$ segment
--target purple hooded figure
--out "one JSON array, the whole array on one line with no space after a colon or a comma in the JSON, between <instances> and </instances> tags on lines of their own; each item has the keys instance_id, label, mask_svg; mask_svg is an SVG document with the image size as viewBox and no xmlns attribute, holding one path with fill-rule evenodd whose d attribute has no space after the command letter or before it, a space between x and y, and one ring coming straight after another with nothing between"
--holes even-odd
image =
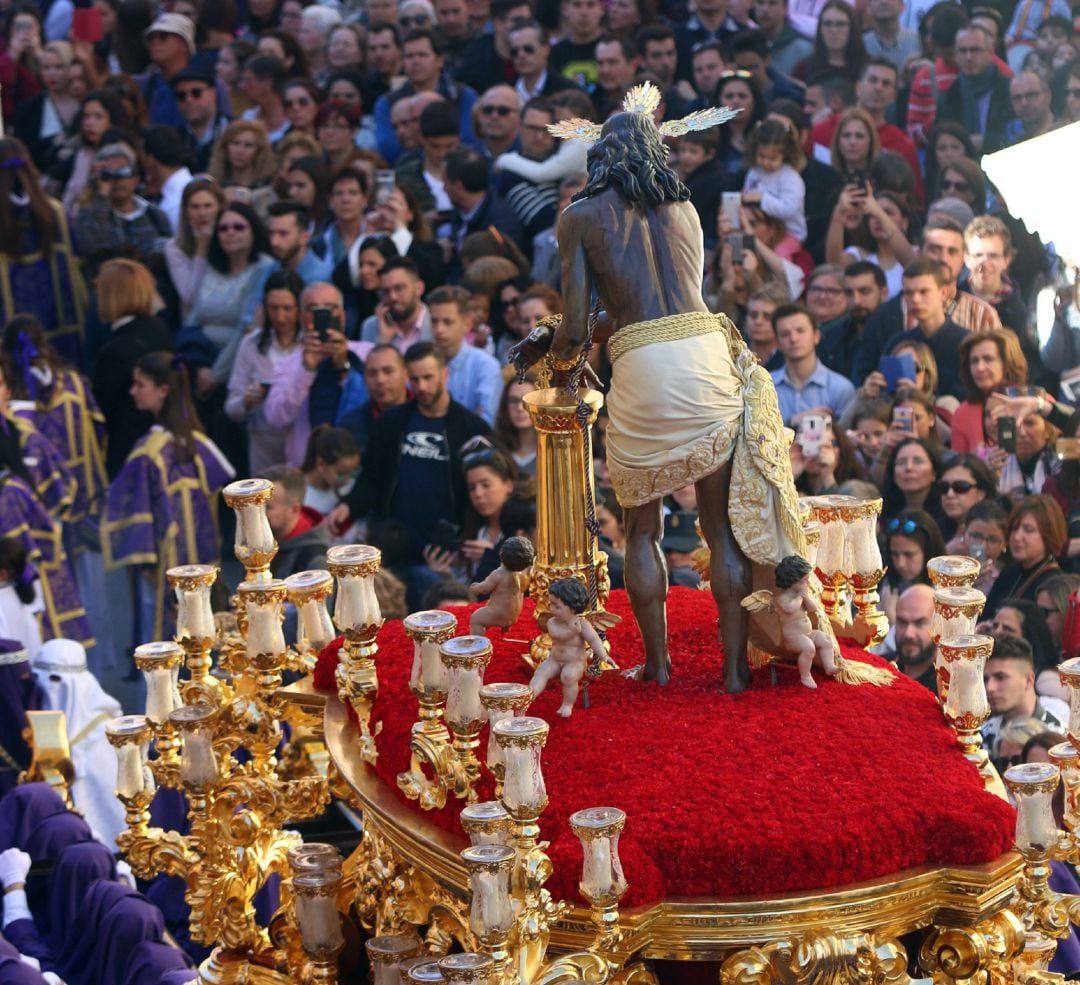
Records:
<instances>
[{"instance_id":1,"label":"purple hooded figure","mask_svg":"<svg viewBox=\"0 0 1080 985\"><path fill-rule=\"evenodd\" d=\"M49 877L44 916L22 917L5 924L3 934L22 954L35 958L40 962L42 971L51 971L62 975L65 959L81 926L83 901L91 885L100 880L116 880L115 858L105 846L95 840L71 845L62 851Z\"/></svg>"},{"instance_id":2,"label":"purple hooded figure","mask_svg":"<svg viewBox=\"0 0 1080 985\"><path fill-rule=\"evenodd\" d=\"M19 786L0 800L0 852L12 847L26 850L32 834L50 817L67 813L68 809L60 797L47 783L39 782Z\"/></svg>"},{"instance_id":3,"label":"purple hooded figure","mask_svg":"<svg viewBox=\"0 0 1080 985\"><path fill-rule=\"evenodd\" d=\"M135 890L123 883L102 880L92 884L85 897L79 916L82 931L75 939L65 961L63 977L67 985L123 985L131 957L137 945L145 941L163 939L164 923L161 911Z\"/></svg>"},{"instance_id":4,"label":"purple hooded figure","mask_svg":"<svg viewBox=\"0 0 1080 985\"><path fill-rule=\"evenodd\" d=\"M119 985L162 985L166 980L166 975L172 976L169 980L177 982L189 982L198 976L188 956L181 950L162 941L148 940L136 945L129 958L126 976Z\"/></svg>"},{"instance_id":5,"label":"purple hooded figure","mask_svg":"<svg viewBox=\"0 0 1080 985\"><path fill-rule=\"evenodd\" d=\"M0 985L46 985L45 980L40 973L30 965L23 962L19 951L6 941L0 940Z\"/></svg>"},{"instance_id":6,"label":"purple hooded figure","mask_svg":"<svg viewBox=\"0 0 1080 985\"><path fill-rule=\"evenodd\" d=\"M29 767L32 751L21 735L27 726L26 711L40 709L43 705L43 696L30 667L28 653L21 643L14 640L0 639L0 798L10 792L17 784L19 773Z\"/></svg>"}]
</instances>

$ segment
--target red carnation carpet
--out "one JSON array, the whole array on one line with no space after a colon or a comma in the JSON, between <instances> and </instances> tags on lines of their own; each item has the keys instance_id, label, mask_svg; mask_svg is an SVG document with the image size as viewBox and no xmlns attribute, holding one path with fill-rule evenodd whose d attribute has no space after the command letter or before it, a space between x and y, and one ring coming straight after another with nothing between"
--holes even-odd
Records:
<instances>
[{"instance_id":1,"label":"red carnation carpet","mask_svg":"<svg viewBox=\"0 0 1080 985\"><path fill-rule=\"evenodd\" d=\"M729 897L795 893L861 882L917 866L990 862L1013 846L1015 821L1013 808L984 790L978 774L964 759L931 693L903 675L890 687L841 685L815 671L818 690L803 688L793 668L780 667L775 688L768 668L757 670L750 690L732 697L722 692L722 651L715 640L716 610L710 594L674 587L668 603L673 682L666 688L630 681L611 671L590 685L590 709L578 705L569 721L556 716L561 689L550 685L529 711L552 724L542 761L550 805L540 821L555 869L548 886L556 898L576 898L582 855L567 820L575 810L598 805L618 806L629 814L620 848L629 887L624 906L644 906L668 897ZM407 685L414 647L398 621L380 631L377 663L380 688L372 720L382 724L376 773L395 792L397 773L408 769L410 732L418 706ZM611 594L609 609L624 619L609 635L613 657L623 670L643 662L642 643L624 591ZM520 658L526 646L505 641L496 629L486 681L528 682L531 674ZM327 647L316 671L316 686L332 690L337 648ZM437 826L458 832L461 802L453 801L444 810L426 815ZM528 599L521 619L505 636L526 640L537 633ZM845 657L881 664L880 660L853 646L842 646ZM479 792L481 800L493 798L494 781L485 769ZM455 610L464 634L472 607ZM487 728L481 733L481 759L486 748Z\"/></svg>"}]
</instances>

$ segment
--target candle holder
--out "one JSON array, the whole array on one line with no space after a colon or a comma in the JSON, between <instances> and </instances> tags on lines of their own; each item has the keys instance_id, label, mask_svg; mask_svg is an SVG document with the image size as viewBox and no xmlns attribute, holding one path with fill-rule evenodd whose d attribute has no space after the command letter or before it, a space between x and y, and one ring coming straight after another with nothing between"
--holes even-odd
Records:
<instances>
[{"instance_id":1,"label":"candle holder","mask_svg":"<svg viewBox=\"0 0 1080 985\"><path fill-rule=\"evenodd\" d=\"M337 674L338 688L342 700L351 703L358 717L361 735L360 745L362 757L373 765L377 758L375 736L370 729L371 704L377 694L378 686L375 658L378 649L376 639L383 622L374 587L374 579L381 566L381 551L366 545L346 545L330 548L327 554L327 569L337 580L337 592L333 618L334 624L344 637Z\"/></svg>"},{"instance_id":2,"label":"candle holder","mask_svg":"<svg viewBox=\"0 0 1080 985\"><path fill-rule=\"evenodd\" d=\"M445 982L437 959L428 959L411 964L406 973L408 982L414 985L434 985Z\"/></svg>"},{"instance_id":3,"label":"candle holder","mask_svg":"<svg viewBox=\"0 0 1080 985\"><path fill-rule=\"evenodd\" d=\"M169 719L170 713L183 705L179 687L179 672L184 660L184 649L172 640L141 644L134 649L134 660L137 668L144 676L147 694L145 716L153 732L154 744L162 767L168 767L173 774L171 783L168 777L162 777L165 786L178 786L178 775L174 772L179 762L178 744L173 726Z\"/></svg>"},{"instance_id":4,"label":"candle holder","mask_svg":"<svg viewBox=\"0 0 1080 985\"><path fill-rule=\"evenodd\" d=\"M469 837L472 846L495 844L509 846L511 834L511 818L503 805L496 800L468 804L461 812L460 821L463 829Z\"/></svg>"},{"instance_id":5,"label":"candle holder","mask_svg":"<svg viewBox=\"0 0 1080 985\"><path fill-rule=\"evenodd\" d=\"M945 637L974 635L980 613L985 605L985 595L979 590L969 587L946 587L935 589L933 594L934 614L931 625L931 639L937 645ZM943 704L947 698L949 686L949 675L947 667L938 649L935 654L935 667L938 701Z\"/></svg>"},{"instance_id":6,"label":"candle holder","mask_svg":"<svg viewBox=\"0 0 1080 985\"><path fill-rule=\"evenodd\" d=\"M804 522L802 526L806 544L806 560L810 563L812 567L816 567L822 532L822 526L817 520L809 519Z\"/></svg>"},{"instance_id":7,"label":"candle holder","mask_svg":"<svg viewBox=\"0 0 1080 985\"><path fill-rule=\"evenodd\" d=\"M1057 938L1065 936L1070 930L1067 908L1068 900L1051 890L1048 882L1051 871L1050 854L1057 846L1061 836L1054 819L1052 801L1059 782L1059 770L1055 764L1035 762L1011 766L1005 771L1004 781L1015 801L1017 810L1016 849L1024 859L1024 868L1020 888L1020 913L1026 928Z\"/></svg>"},{"instance_id":8,"label":"candle holder","mask_svg":"<svg viewBox=\"0 0 1080 985\"><path fill-rule=\"evenodd\" d=\"M419 938L409 935L382 935L368 939L364 944L372 974L372 985L401 985L402 979L401 963L409 959L419 957L423 954L423 946Z\"/></svg>"},{"instance_id":9,"label":"candle holder","mask_svg":"<svg viewBox=\"0 0 1080 985\"><path fill-rule=\"evenodd\" d=\"M250 478L232 482L223 489L223 497L227 505L236 512L237 521L234 548L235 556L245 567L245 581L265 581L270 579L270 565L277 552L278 547L266 516L266 505L273 496L274 486L270 480L258 478Z\"/></svg>"},{"instance_id":10,"label":"candle holder","mask_svg":"<svg viewBox=\"0 0 1080 985\"><path fill-rule=\"evenodd\" d=\"M211 651L217 638L210 597L211 590L220 569L215 565L190 564L167 569L166 576L176 595L178 606L176 641L183 649L190 679L180 687L185 702L218 705L224 701L219 682L211 675L212 665Z\"/></svg>"},{"instance_id":11,"label":"candle holder","mask_svg":"<svg viewBox=\"0 0 1080 985\"><path fill-rule=\"evenodd\" d=\"M888 619L880 608L879 584L886 572L877 538L877 523L882 507L882 498L861 500L853 504L839 507L841 518L846 527L845 569L849 574L849 584L853 593L852 603L856 611L851 630L852 635L864 647L878 644L884 640L889 630Z\"/></svg>"},{"instance_id":12,"label":"candle holder","mask_svg":"<svg viewBox=\"0 0 1080 985\"><path fill-rule=\"evenodd\" d=\"M581 843L583 851L583 872L579 887L581 894L589 901L597 934L593 947L602 951L610 951L617 946L622 936L619 924L618 904L628 887L622 868L618 850L618 842L626 822L626 812L610 807L595 807L574 813L570 818L571 829Z\"/></svg>"},{"instance_id":13,"label":"candle holder","mask_svg":"<svg viewBox=\"0 0 1080 985\"><path fill-rule=\"evenodd\" d=\"M219 778L219 766L213 747L213 722L215 709L207 704L184 705L171 713L170 720L179 734L181 741L180 764L179 770L181 783L189 795L204 796L207 790Z\"/></svg>"},{"instance_id":14,"label":"candle holder","mask_svg":"<svg viewBox=\"0 0 1080 985\"><path fill-rule=\"evenodd\" d=\"M1080 657L1074 657L1058 665L1060 681L1069 691L1069 701L1070 711L1068 727L1068 739L1080 751Z\"/></svg>"},{"instance_id":15,"label":"candle holder","mask_svg":"<svg viewBox=\"0 0 1080 985\"><path fill-rule=\"evenodd\" d=\"M927 573L934 588L959 588L972 587L981 570L980 564L975 558L961 555L944 555L930 559L927 563Z\"/></svg>"},{"instance_id":16,"label":"candle holder","mask_svg":"<svg viewBox=\"0 0 1080 985\"><path fill-rule=\"evenodd\" d=\"M272 776L277 766L276 751L281 739L281 729L278 721L280 710L276 693L282 682L282 674L286 660L286 645L282 628L287 590L284 580L267 579L260 581L245 581L238 586L235 602L244 643L242 654L239 648L233 648L230 655L230 669L234 674L252 683L261 700L233 704L229 707L233 723L243 730L257 772ZM241 659L244 663L243 674L238 664Z\"/></svg>"},{"instance_id":17,"label":"candle holder","mask_svg":"<svg viewBox=\"0 0 1080 985\"><path fill-rule=\"evenodd\" d=\"M494 961L489 955L473 952L466 952L449 955L438 961L438 966L445 982L449 985L493 985L495 972Z\"/></svg>"},{"instance_id":18,"label":"candle holder","mask_svg":"<svg viewBox=\"0 0 1080 985\"><path fill-rule=\"evenodd\" d=\"M147 767L149 744L152 734L151 724L145 715L128 715L112 719L106 726L107 741L116 751L118 766L116 794L124 805L127 830L120 833L117 840L122 852L133 839L146 837L149 829L149 806L156 792L156 785L152 774Z\"/></svg>"},{"instance_id":19,"label":"candle holder","mask_svg":"<svg viewBox=\"0 0 1080 985\"><path fill-rule=\"evenodd\" d=\"M846 572L847 532L842 509L856 506L857 500L852 496L832 495L812 497L808 499L812 519L820 525L820 539L815 561L815 570L822 585L821 602L835 630L846 633L851 620L847 605L848 576Z\"/></svg>"},{"instance_id":20,"label":"candle holder","mask_svg":"<svg viewBox=\"0 0 1080 985\"><path fill-rule=\"evenodd\" d=\"M342 887L343 877L339 861L337 867L317 869L295 872L292 879L297 925L299 929L303 949L310 962L310 972L304 979L314 985L337 985L337 959L345 944L341 926L341 918L337 908L337 897Z\"/></svg>"},{"instance_id":21,"label":"candle holder","mask_svg":"<svg viewBox=\"0 0 1080 985\"><path fill-rule=\"evenodd\" d=\"M486 759L487 766L496 777L496 797L501 797L505 772L502 752L496 740L494 728L498 723L512 717L521 717L528 709L534 697L532 690L528 685L515 683L496 682L483 685L480 692L481 702L488 714L489 732Z\"/></svg>"},{"instance_id":22,"label":"candle holder","mask_svg":"<svg viewBox=\"0 0 1080 985\"><path fill-rule=\"evenodd\" d=\"M982 635L966 635L944 638L939 643L939 653L947 675L947 695L943 706L944 714L955 731L966 758L978 768L987 784L996 783L996 774L982 745L981 728L990 715L983 676L986 662L992 653L994 644L993 637Z\"/></svg>"},{"instance_id":23,"label":"candle holder","mask_svg":"<svg viewBox=\"0 0 1080 985\"><path fill-rule=\"evenodd\" d=\"M295 607L297 614L296 657L289 669L304 673L313 671L319 652L332 641L336 634L326 604L334 588L333 576L326 570L310 570L294 574L285 579L288 602Z\"/></svg>"},{"instance_id":24,"label":"candle holder","mask_svg":"<svg viewBox=\"0 0 1080 985\"><path fill-rule=\"evenodd\" d=\"M512 878L515 867L516 854L513 848L497 845L481 845L462 850L461 856L468 871L471 895L470 916L470 929L475 937L480 951L491 958L498 982L505 981L509 966L508 942L515 920L511 891Z\"/></svg>"}]
</instances>

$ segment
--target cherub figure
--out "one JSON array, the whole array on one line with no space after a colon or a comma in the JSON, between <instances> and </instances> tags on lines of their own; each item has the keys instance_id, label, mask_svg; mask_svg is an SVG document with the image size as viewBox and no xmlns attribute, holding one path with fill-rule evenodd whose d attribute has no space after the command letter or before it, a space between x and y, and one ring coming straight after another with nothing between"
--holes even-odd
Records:
<instances>
[{"instance_id":1,"label":"cherub figure","mask_svg":"<svg viewBox=\"0 0 1080 985\"><path fill-rule=\"evenodd\" d=\"M478 595L489 595L487 603L472 614L470 621L470 633L474 635L484 635L487 629L498 626L505 630L516 622L521 612L524 593L528 586L528 570L535 561L535 550L531 541L524 537L516 536L505 539L499 550L500 566L481 582L470 584L470 591Z\"/></svg>"},{"instance_id":2,"label":"cherub figure","mask_svg":"<svg viewBox=\"0 0 1080 985\"><path fill-rule=\"evenodd\" d=\"M835 643L829 634L815 627L816 621L825 618L819 602L809 588L809 578L812 568L808 561L797 555L788 555L781 560L775 570L775 584L780 591L775 595L767 590L760 590L742 599L742 606L752 612L775 612L779 620L782 645L797 657L801 683L812 690L817 687L810 670L816 656L827 676L835 676L839 671L836 661Z\"/></svg>"},{"instance_id":3,"label":"cherub figure","mask_svg":"<svg viewBox=\"0 0 1080 985\"><path fill-rule=\"evenodd\" d=\"M550 654L537 668L530 683L534 696L538 696L557 674L561 680L564 700L558 710L560 716L567 718L571 716L587 664L587 647L601 663L606 657L603 642L595 627L607 629L621 621L621 617L605 612L582 614L589 604L589 598L586 589L576 578L565 578L552 583L548 592L548 612L539 618L551 639Z\"/></svg>"}]
</instances>

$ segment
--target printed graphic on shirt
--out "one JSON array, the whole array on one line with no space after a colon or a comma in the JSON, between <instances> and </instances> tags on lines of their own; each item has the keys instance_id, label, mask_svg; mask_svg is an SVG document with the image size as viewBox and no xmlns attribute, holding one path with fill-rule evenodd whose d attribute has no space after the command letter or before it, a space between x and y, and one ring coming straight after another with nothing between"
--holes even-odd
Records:
<instances>
[{"instance_id":1,"label":"printed graphic on shirt","mask_svg":"<svg viewBox=\"0 0 1080 985\"><path fill-rule=\"evenodd\" d=\"M404 436L401 452L405 456L432 461L445 462L449 461L449 456L445 440L445 434L441 432L413 431Z\"/></svg>"}]
</instances>

